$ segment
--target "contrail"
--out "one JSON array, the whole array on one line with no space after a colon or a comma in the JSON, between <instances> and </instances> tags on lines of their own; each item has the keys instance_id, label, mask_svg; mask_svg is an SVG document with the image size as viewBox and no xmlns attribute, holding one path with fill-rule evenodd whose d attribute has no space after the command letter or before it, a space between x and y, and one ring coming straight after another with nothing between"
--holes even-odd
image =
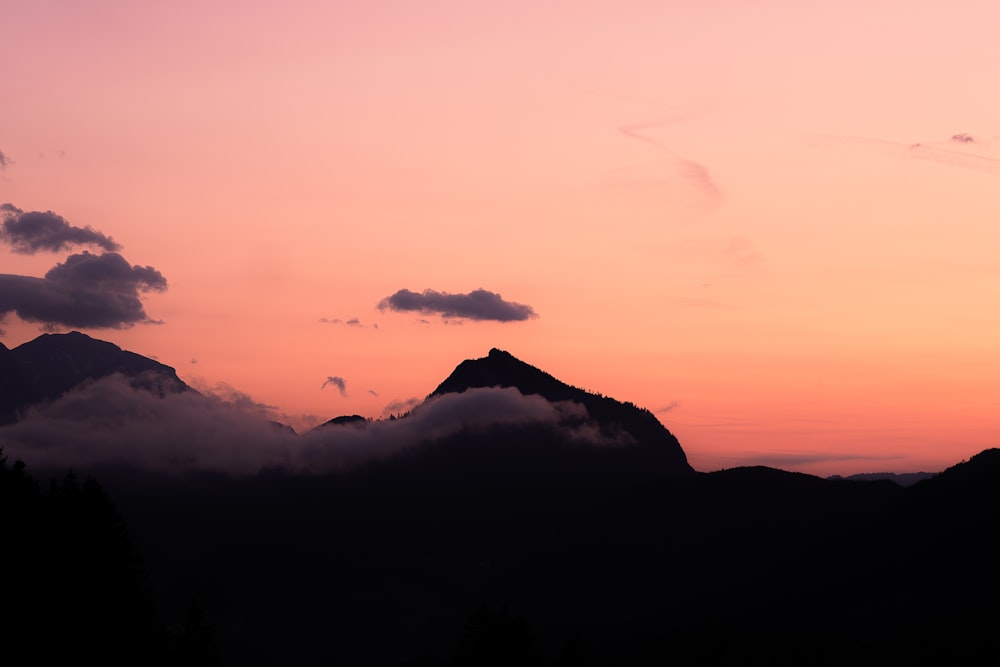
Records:
<instances>
[{"instance_id":1,"label":"contrail","mask_svg":"<svg viewBox=\"0 0 1000 667\"><path fill-rule=\"evenodd\" d=\"M683 121L701 114L700 110L678 114L669 118L654 122L623 125L618 127L619 132L625 136L646 143L667 154L677 162L681 176L694 182L707 197L714 201L720 201L723 196L721 189L714 183L707 168L702 164L678 155L659 142L645 133L646 131Z\"/></svg>"}]
</instances>

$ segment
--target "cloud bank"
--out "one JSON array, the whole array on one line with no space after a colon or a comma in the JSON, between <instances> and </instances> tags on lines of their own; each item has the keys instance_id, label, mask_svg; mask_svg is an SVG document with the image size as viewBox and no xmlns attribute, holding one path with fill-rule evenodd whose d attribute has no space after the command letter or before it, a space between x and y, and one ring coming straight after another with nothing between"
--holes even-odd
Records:
<instances>
[{"instance_id":1,"label":"cloud bank","mask_svg":"<svg viewBox=\"0 0 1000 667\"><path fill-rule=\"evenodd\" d=\"M379 310L390 310L398 312L417 312L425 314L437 314L443 317L461 318L484 321L512 322L536 318L537 314L531 306L504 300L500 294L481 289L477 289L465 294L440 292L427 289L420 294L406 289L402 289L381 300L377 306Z\"/></svg>"},{"instance_id":2,"label":"cloud bank","mask_svg":"<svg viewBox=\"0 0 1000 667\"><path fill-rule=\"evenodd\" d=\"M72 255L48 271L43 278L0 273L0 317L12 312L25 321L37 322L52 326L91 328L126 328L138 323L152 322L144 310L139 293L167 290L167 282L164 276L154 268L130 265L120 254L112 252L99 255L84 252Z\"/></svg>"},{"instance_id":3,"label":"cloud bank","mask_svg":"<svg viewBox=\"0 0 1000 667\"><path fill-rule=\"evenodd\" d=\"M78 227L70 225L63 217L51 211L42 212L36 211L26 212L9 203L0 205L0 217L2 221L0 228L0 241L9 244L14 252L21 254L33 254L44 251L59 252L81 245L92 245L107 251L117 251L122 247L111 238L90 227Z\"/></svg>"},{"instance_id":4,"label":"cloud bank","mask_svg":"<svg viewBox=\"0 0 1000 667\"><path fill-rule=\"evenodd\" d=\"M363 428L333 426L298 435L275 428L269 408L228 387L219 392L169 394L162 398L131 388L121 375L113 375L76 389L48 406L33 409L20 422L0 428L0 441L11 460L21 458L32 467L85 470L103 466L121 466L171 474L199 471L215 471L237 476L255 475L262 470L279 467L295 474L321 474L352 469L364 463L385 458L426 441L450 436L464 429L481 429L499 425L548 424L560 429L569 441L590 446L616 446L624 443L604 436L586 421L586 408L576 403L552 403L537 395L525 396L513 388L485 388L435 397L414 408L406 419L370 422Z\"/></svg>"}]
</instances>

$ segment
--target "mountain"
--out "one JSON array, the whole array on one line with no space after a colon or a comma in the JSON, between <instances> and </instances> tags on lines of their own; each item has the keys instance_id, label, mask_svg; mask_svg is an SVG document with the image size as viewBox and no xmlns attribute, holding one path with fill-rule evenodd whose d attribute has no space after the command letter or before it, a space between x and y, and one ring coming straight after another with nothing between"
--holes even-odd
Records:
<instances>
[{"instance_id":1,"label":"mountain","mask_svg":"<svg viewBox=\"0 0 1000 667\"><path fill-rule=\"evenodd\" d=\"M873 473L858 473L847 476L835 475L829 476L828 479L833 480L872 481L890 481L901 486L911 486L916 483L935 476L938 473L924 472L898 473L888 472L875 472Z\"/></svg>"},{"instance_id":2,"label":"mountain","mask_svg":"<svg viewBox=\"0 0 1000 667\"><path fill-rule=\"evenodd\" d=\"M13 354L7 347L0 343L0 424L11 423L16 419L16 410L20 403L25 384L21 371Z\"/></svg>"},{"instance_id":3,"label":"mountain","mask_svg":"<svg viewBox=\"0 0 1000 667\"><path fill-rule=\"evenodd\" d=\"M95 339L79 332L62 334L44 334L11 350L1 345L0 354L0 424L16 421L17 413L31 405L53 401L78 385L118 373L122 374L132 387L149 391L160 396L192 390L178 378L174 369L149 358L122 349L111 343Z\"/></svg>"},{"instance_id":4,"label":"mountain","mask_svg":"<svg viewBox=\"0 0 1000 667\"><path fill-rule=\"evenodd\" d=\"M473 388L512 387L525 395L538 395L553 403L568 401L585 406L589 417L606 436L623 431L641 448L654 452L659 460L655 463L666 470L681 474L694 473L679 442L656 418L651 412L629 403L585 391L562 382L551 375L518 359L505 351L493 347L486 357L464 361L430 394L429 398L452 393L461 393Z\"/></svg>"},{"instance_id":5,"label":"mountain","mask_svg":"<svg viewBox=\"0 0 1000 667\"><path fill-rule=\"evenodd\" d=\"M356 417L332 419L331 430L280 445L322 455L312 443L335 442L338 435L359 448L384 445L378 438L417 438L412 445L361 467L264 470L232 476L215 470L130 468L119 460L93 471L121 513L143 559L158 617L175 628L195 599L218 643L219 664L460 665L503 654L508 664L538 664L541 650L547 665L748 664L1000 664L995 629L1000 621L1000 578L997 574L994 528L1000 520L1000 450L988 450L933 477L906 488L888 481L831 480L759 466L702 473L691 471L675 438L646 410L572 387L498 349L484 357L463 362L408 416L355 431ZM0 396L54 374L51 391L114 368L132 378L176 379L171 370L79 334L34 340L27 350L0 348ZM586 406L558 411L558 421L474 421L465 429L422 430L434 415L464 423L478 397L524 399L516 393ZM581 445L571 434L596 431L628 433L630 444ZM27 559L21 581L51 580L46 560ZM76 609L72 589L54 589L43 608ZM494 651L532 634L536 647L517 656ZM70 562L88 545L81 538L61 541ZM258 445L242 431L225 455ZM138 448L156 441L138 430L129 432ZM11 502L6 521L18 525L21 509ZM64 627L44 627L55 636L65 636ZM224 446L219 431L209 447Z\"/></svg>"},{"instance_id":6,"label":"mountain","mask_svg":"<svg viewBox=\"0 0 1000 667\"><path fill-rule=\"evenodd\" d=\"M352 425L356 428L362 428L368 424L368 420L363 416L355 414L356 415L344 415L333 418L315 427L313 430L318 430L336 426Z\"/></svg>"}]
</instances>

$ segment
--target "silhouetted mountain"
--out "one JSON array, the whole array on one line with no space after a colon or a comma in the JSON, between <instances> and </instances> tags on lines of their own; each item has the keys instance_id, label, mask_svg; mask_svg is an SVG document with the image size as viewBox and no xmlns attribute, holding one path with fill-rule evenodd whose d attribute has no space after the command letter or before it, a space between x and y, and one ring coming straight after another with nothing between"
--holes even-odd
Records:
<instances>
[{"instance_id":1,"label":"silhouetted mountain","mask_svg":"<svg viewBox=\"0 0 1000 667\"><path fill-rule=\"evenodd\" d=\"M95 339L76 331L65 334L44 334L11 350L4 347L0 352L0 423L8 423L14 420L18 411L34 404L53 401L82 383L99 379L117 373L122 374L133 388L146 390L158 395L192 390L178 378L173 368L137 354L126 351L111 343Z\"/></svg>"},{"instance_id":2,"label":"silhouetted mountain","mask_svg":"<svg viewBox=\"0 0 1000 667\"><path fill-rule=\"evenodd\" d=\"M10 423L16 419L16 408L23 403L26 383L12 352L0 342L0 424Z\"/></svg>"},{"instance_id":3,"label":"silhouetted mountain","mask_svg":"<svg viewBox=\"0 0 1000 667\"><path fill-rule=\"evenodd\" d=\"M368 420L364 417L359 415L342 415L329 420L315 427L313 430L323 429L328 427L335 426L352 425L356 427L362 427L368 424Z\"/></svg>"},{"instance_id":4,"label":"silhouetted mountain","mask_svg":"<svg viewBox=\"0 0 1000 667\"><path fill-rule=\"evenodd\" d=\"M267 421L273 428L276 432L281 433L287 435L297 435L296 431L290 426L286 424L272 420Z\"/></svg>"},{"instance_id":5,"label":"silhouetted mountain","mask_svg":"<svg viewBox=\"0 0 1000 667\"><path fill-rule=\"evenodd\" d=\"M431 394L429 398L450 393L460 393L474 388L513 387L525 395L539 395L551 402L570 401L584 406L590 419L594 421L605 435L612 436L621 431L629 435L636 445L655 451L662 470L680 474L693 472L677 439L648 410L574 387L558 380L549 374L516 358L508 352L493 348L486 357L463 361Z\"/></svg>"},{"instance_id":6,"label":"silhouetted mountain","mask_svg":"<svg viewBox=\"0 0 1000 667\"><path fill-rule=\"evenodd\" d=\"M832 480L765 467L741 467L705 474L692 472L676 439L646 410L567 385L504 352L493 349L486 358L465 361L408 417L338 434L359 447L381 447L377 437L412 437L415 441L357 468L297 471L275 467L241 477L192 469L159 473L117 466L95 471L126 521L150 573L149 586L160 618L179 619L192 609L190 629L177 634L179 648L215 638L221 664L398 665L458 665L497 662L552 665L749 664L997 664L996 624L1000 621L1000 578L996 570L995 526L1000 524L1000 450L990 450L906 489L890 481ZM469 420L465 428L420 431L417 425L463 419L476 396L522 405L578 403L587 409L552 410L552 419ZM319 434L281 442L289 450L337 440ZM628 442L573 439L572 433L628 434ZM346 415L327 422L332 433L366 420ZM0 350L0 363L21 372L10 351ZM63 604L58 589L38 604ZM18 507L4 514L17 527Z\"/></svg>"},{"instance_id":7,"label":"silhouetted mountain","mask_svg":"<svg viewBox=\"0 0 1000 667\"><path fill-rule=\"evenodd\" d=\"M833 480L872 481L890 481L902 486L911 486L921 481L932 477L939 473L923 472L902 473L882 472L877 472L873 473L863 473L853 474L846 477L839 475L832 475L827 478Z\"/></svg>"},{"instance_id":8,"label":"silhouetted mountain","mask_svg":"<svg viewBox=\"0 0 1000 667\"><path fill-rule=\"evenodd\" d=\"M926 487L940 486L956 487L963 486L967 489L978 485L982 485L1000 489L996 483L1000 480L1000 448L990 448L979 453L967 460L950 467L932 479L922 483Z\"/></svg>"}]
</instances>

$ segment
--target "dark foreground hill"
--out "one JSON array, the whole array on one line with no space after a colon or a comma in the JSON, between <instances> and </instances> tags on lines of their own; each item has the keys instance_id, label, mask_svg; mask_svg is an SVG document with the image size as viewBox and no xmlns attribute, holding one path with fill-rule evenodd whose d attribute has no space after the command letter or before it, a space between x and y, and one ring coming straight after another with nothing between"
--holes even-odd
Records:
<instances>
[{"instance_id":1,"label":"dark foreground hill","mask_svg":"<svg viewBox=\"0 0 1000 667\"><path fill-rule=\"evenodd\" d=\"M355 469L308 475L275 465L255 475L236 477L206 470L161 474L124 467L92 469L123 515L148 571L147 583L160 618L174 624L196 598L214 632L223 665L559 664L568 665L996 664L1000 590L994 534L1000 508L1000 451L991 450L908 489L887 481L830 480L758 466L699 475L677 461L676 442L664 427L654 428L634 406L581 392L501 352L481 359L462 363L421 408L397 422L422 424L420 411L463 396L540 401L552 420L469 421L469 427L427 433L419 443ZM334 423L315 436L341 429L355 436L380 432L378 423L359 429Z\"/></svg>"}]
</instances>

